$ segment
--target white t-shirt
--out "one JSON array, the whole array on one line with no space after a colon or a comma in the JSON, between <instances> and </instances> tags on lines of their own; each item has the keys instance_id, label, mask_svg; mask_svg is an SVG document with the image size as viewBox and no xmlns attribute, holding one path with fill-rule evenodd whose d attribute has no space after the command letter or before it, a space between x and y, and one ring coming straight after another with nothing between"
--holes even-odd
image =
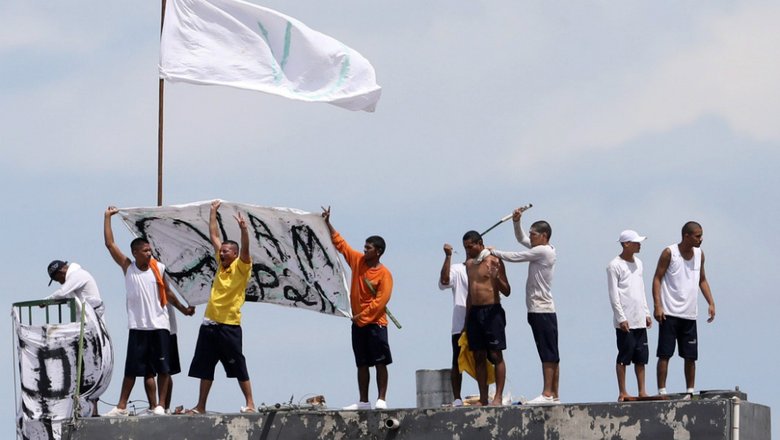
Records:
<instances>
[{"instance_id":1,"label":"white t-shirt","mask_svg":"<svg viewBox=\"0 0 780 440\"><path fill-rule=\"evenodd\" d=\"M145 271L140 271L134 261L127 269L125 276L126 296L126 303L128 318L128 325L129 329L148 330L161 329L170 330L168 308L161 305L157 284L154 274L150 268ZM165 266L158 262L158 266L161 273L165 271Z\"/></svg>"},{"instance_id":2,"label":"white t-shirt","mask_svg":"<svg viewBox=\"0 0 780 440\"><path fill-rule=\"evenodd\" d=\"M629 328L633 329L646 328L646 319L651 316L648 308L643 277L643 265L641 260L635 256L633 262L626 261L618 255L606 267L609 296L613 312L613 324L615 328L619 328L621 322L628 321Z\"/></svg>"},{"instance_id":3,"label":"white t-shirt","mask_svg":"<svg viewBox=\"0 0 780 440\"><path fill-rule=\"evenodd\" d=\"M554 313L555 309L551 289L552 281L556 259L556 252L554 247L548 244L531 247L530 239L524 234L519 222L514 222L516 240L530 250L519 252L508 252L493 250L492 254L503 260L511 262L529 262L528 273L526 284L526 303L529 313Z\"/></svg>"},{"instance_id":4,"label":"white t-shirt","mask_svg":"<svg viewBox=\"0 0 780 440\"><path fill-rule=\"evenodd\" d=\"M97 315L102 317L104 312L104 307L96 282L90 273L85 270L77 263L69 263L65 277L65 281L60 288L45 299L75 298L82 302L87 302L95 311Z\"/></svg>"},{"instance_id":5,"label":"white t-shirt","mask_svg":"<svg viewBox=\"0 0 780 440\"><path fill-rule=\"evenodd\" d=\"M671 252L670 262L661 283L661 302L665 315L694 320L698 317L698 309L697 296L699 289L702 249L693 247L694 255L691 260L685 260L679 252L678 244L668 246Z\"/></svg>"},{"instance_id":6,"label":"white t-shirt","mask_svg":"<svg viewBox=\"0 0 780 440\"><path fill-rule=\"evenodd\" d=\"M465 265L462 263L457 263L450 266L449 276L450 284L443 284L439 281L439 290L452 289L453 298L452 327L451 334L458 334L464 329L466 313L466 304L468 292L468 279Z\"/></svg>"}]
</instances>

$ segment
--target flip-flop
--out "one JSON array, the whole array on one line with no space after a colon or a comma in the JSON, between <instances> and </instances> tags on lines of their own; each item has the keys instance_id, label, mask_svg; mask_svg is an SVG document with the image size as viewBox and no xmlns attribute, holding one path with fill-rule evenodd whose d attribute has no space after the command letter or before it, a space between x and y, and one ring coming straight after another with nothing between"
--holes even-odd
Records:
<instances>
[{"instance_id":1,"label":"flip-flop","mask_svg":"<svg viewBox=\"0 0 780 440\"><path fill-rule=\"evenodd\" d=\"M173 414L178 415L185 414L184 406L182 405L180 405L176 407L173 413Z\"/></svg>"},{"instance_id":2,"label":"flip-flop","mask_svg":"<svg viewBox=\"0 0 780 440\"><path fill-rule=\"evenodd\" d=\"M254 408L250 407L246 407L242 406L240 409L240 413L256 413L256 411Z\"/></svg>"},{"instance_id":3,"label":"flip-flop","mask_svg":"<svg viewBox=\"0 0 780 440\"><path fill-rule=\"evenodd\" d=\"M183 414L188 415L201 415L202 413L196 409L194 408L190 409L189 409L183 412Z\"/></svg>"}]
</instances>

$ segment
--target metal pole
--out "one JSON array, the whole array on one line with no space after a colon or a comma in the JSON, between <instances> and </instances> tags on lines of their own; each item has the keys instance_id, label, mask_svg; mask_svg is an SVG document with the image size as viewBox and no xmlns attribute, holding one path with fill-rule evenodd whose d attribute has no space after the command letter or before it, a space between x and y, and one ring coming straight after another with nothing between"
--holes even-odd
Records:
<instances>
[{"instance_id":1,"label":"metal pole","mask_svg":"<svg viewBox=\"0 0 780 440\"><path fill-rule=\"evenodd\" d=\"M158 176L157 193L157 205L162 207L163 197L163 126L164 104L164 81L161 77L159 81L158 100L159 104L158 109L158 167L157 172ZM166 4L166 0L162 0L161 21L161 33L164 22Z\"/></svg>"}]
</instances>

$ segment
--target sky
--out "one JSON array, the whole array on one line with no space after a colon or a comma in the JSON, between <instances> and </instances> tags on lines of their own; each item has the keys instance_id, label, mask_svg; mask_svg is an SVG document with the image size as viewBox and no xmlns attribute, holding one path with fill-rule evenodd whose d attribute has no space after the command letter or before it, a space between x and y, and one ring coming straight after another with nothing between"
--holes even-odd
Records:
<instances>
[{"instance_id":1,"label":"sky","mask_svg":"<svg viewBox=\"0 0 780 440\"><path fill-rule=\"evenodd\" d=\"M355 248L369 235L381 234L389 245L382 259L396 280L390 306L404 329L389 328L392 353L388 398L390 407L416 406L415 370L449 367L451 295L436 288L445 243L451 243L464 258L460 238L469 229L483 230L516 207L533 202L523 224L544 218L553 226L552 242L559 254L552 288L560 327L560 398L564 403L614 401L617 397L614 332L605 279L605 266L620 250L616 237L629 227L648 237L640 251L649 301L652 272L663 248L680 240L680 227L690 219L703 224L707 274L718 311L714 323L705 323L706 304L700 294L698 390L741 389L752 402L779 408L778 354L767 341L777 340L778 237L769 231L780 210L777 194L780 157L780 32L780 4L768 1L655 2L477 1L320 2L271 0L263 3L351 46L373 63L383 92L375 113L356 112L225 87L165 84L164 205L216 199L313 211L332 206L332 223ZM32 2L0 2L0 186L2 190L2 224L9 251L0 257L0 279L7 279L6 304L48 296L46 266L53 258L77 262L94 275L104 298L117 360L111 386L101 399L114 405L118 399L127 335L122 274L102 244L102 218L106 206L133 207L156 205L158 80L160 5L153 2ZM257 403L298 402L310 394L323 394L331 408L352 404L358 395L347 319L265 304L247 304L243 310L244 347ZM502 302L507 312L507 392L532 399L541 391L542 372L525 316L525 264L507 267L513 294ZM179 318L179 347L185 373L174 377L174 405L194 406L198 381L186 376L204 306L191 318ZM235 412L243 403L237 384L218 370L208 406L212 411ZM486 234L485 243L503 250L518 250L509 222ZM685 391L681 358L670 360L669 392ZM15 404L9 398L0 402L1 429L12 436ZM14 368L10 320L8 337L0 339L0 353L8 354L7 368ZM131 234L115 220L116 239L127 253ZM4 391L18 393L18 381L10 374L0 378ZM651 355L646 385L655 392L655 358ZM142 408L144 395L139 381L130 397ZM652 355L657 345L657 326L648 331ZM477 393L476 383L468 379L463 392ZM629 391L637 390L630 374Z\"/></svg>"}]
</instances>

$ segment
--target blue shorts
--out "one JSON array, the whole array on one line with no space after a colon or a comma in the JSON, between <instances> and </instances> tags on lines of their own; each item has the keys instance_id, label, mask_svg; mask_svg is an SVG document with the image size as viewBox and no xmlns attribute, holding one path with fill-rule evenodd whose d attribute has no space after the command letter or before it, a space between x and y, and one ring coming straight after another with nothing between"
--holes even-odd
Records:
<instances>
[{"instance_id":1,"label":"blue shorts","mask_svg":"<svg viewBox=\"0 0 780 440\"><path fill-rule=\"evenodd\" d=\"M625 332L620 329L616 329L616 336L618 352L616 363L622 365L630 365L632 362L639 365L644 365L648 363L649 355L647 332L646 328L639 328L635 329L630 329L629 332Z\"/></svg>"},{"instance_id":2,"label":"blue shorts","mask_svg":"<svg viewBox=\"0 0 780 440\"><path fill-rule=\"evenodd\" d=\"M240 325L214 324L210 325L202 324L200 328L193 359L188 374L191 377L213 381L216 364L221 361L227 377L234 378L241 382L249 380L245 357L242 353L242 330Z\"/></svg>"},{"instance_id":3,"label":"blue shorts","mask_svg":"<svg viewBox=\"0 0 780 440\"><path fill-rule=\"evenodd\" d=\"M355 358L356 367L383 365L388 365L392 363L392 357L389 345L387 327L376 324L367 324L366 326L360 327L353 323L351 329L353 351Z\"/></svg>"},{"instance_id":4,"label":"blue shorts","mask_svg":"<svg viewBox=\"0 0 780 440\"><path fill-rule=\"evenodd\" d=\"M697 360L698 354L698 346L696 321L687 319L670 316L666 316L659 326L659 334L657 352L657 357L662 358L671 358L675 350L675 345L678 345L679 356L688 360Z\"/></svg>"},{"instance_id":5,"label":"blue shorts","mask_svg":"<svg viewBox=\"0 0 780 440\"><path fill-rule=\"evenodd\" d=\"M557 315L554 313L528 313L527 319L532 331L539 356L542 362L555 363L560 362L558 347L558 336Z\"/></svg>"},{"instance_id":6,"label":"blue shorts","mask_svg":"<svg viewBox=\"0 0 780 440\"><path fill-rule=\"evenodd\" d=\"M127 377L145 377L149 372L153 375L162 374L169 374L171 369L170 364L170 334L168 330L162 329L148 330L130 329L128 337L127 352L124 375Z\"/></svg>"},{"instance_id":7,"label":"blue shorts","mask_svg":"<svg viewBox=\"0 0 780 440\"><path fill-rule=\"evenodd\" d=\"M505 312L500 304L491 304L487 305L471 306L466 317L466 330L469 347L471 351L501 351L506 349L505 327L506 323Z\"/></svg>"}]
</instances>

